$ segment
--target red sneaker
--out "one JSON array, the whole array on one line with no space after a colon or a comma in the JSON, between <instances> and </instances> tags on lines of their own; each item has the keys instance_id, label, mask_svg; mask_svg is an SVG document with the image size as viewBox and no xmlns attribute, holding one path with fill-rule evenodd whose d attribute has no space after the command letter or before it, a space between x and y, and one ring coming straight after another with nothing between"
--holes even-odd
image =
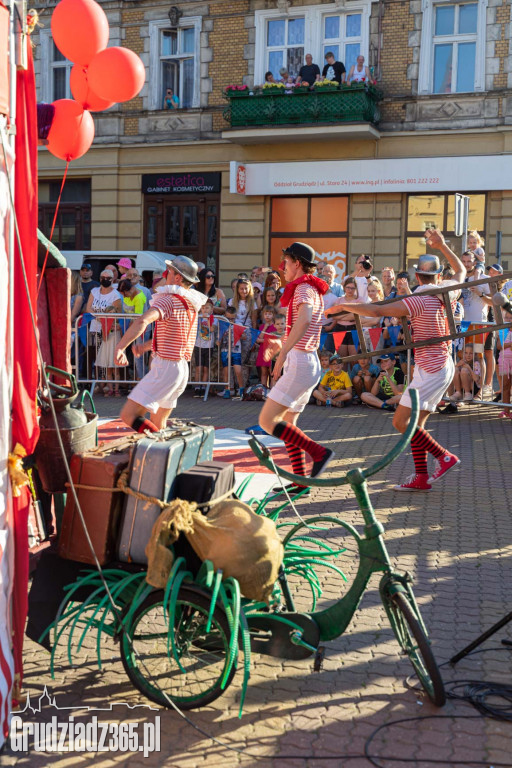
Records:
<instances>
[{"instance_id":1,"label":"red sneaker","mask_svg":"<svg viewBox=\"0 0 512 768\"><path fill-rule=\"evenodd\" d=\"M421 491L426 492L431 490L431 486L429 483L429 479L427 474L414 474L409 476L403 484L394 486L394 490L401 491Z\"/></svg>"},{"instance_id":2,"label":"red sneaker","mask_svg":"<svg viewBox=\"0 0 512 768\"><path fill-rule=\"evenodd\" d=\"M428 479L428 483L434 483L441 479L445 474L460 463L460 461L457 456L448 453L439 460L436 460L436 468L432 475Z\"/></svg>"}]
</instances>

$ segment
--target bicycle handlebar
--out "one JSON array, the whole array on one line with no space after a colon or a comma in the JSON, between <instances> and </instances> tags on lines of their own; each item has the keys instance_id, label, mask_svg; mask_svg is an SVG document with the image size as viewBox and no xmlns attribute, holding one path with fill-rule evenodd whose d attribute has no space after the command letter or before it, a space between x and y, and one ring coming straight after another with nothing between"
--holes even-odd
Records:
<instances>
[{"instance_id":1,"label":"bicycle handlebar","mask_svg":"<svg viewBox=\"0 0 512 768\"><path fill-rule=\"evenodd\" d=\"M249 441L249 445L260 463L272 472L276 472L279 476L291 482L310 487L337 487L349 483L348 477L326 478L317 478L305 477L293 474L277 466L272 459L270 450L253 435ZM410 387L409 391L412 407L410 420L407 428L392 450L373 465L361 473L365 479L377 473L394 461L408 445L416 429L419 415L419 395L416 389Z\"/></svg>"}]
</instances>

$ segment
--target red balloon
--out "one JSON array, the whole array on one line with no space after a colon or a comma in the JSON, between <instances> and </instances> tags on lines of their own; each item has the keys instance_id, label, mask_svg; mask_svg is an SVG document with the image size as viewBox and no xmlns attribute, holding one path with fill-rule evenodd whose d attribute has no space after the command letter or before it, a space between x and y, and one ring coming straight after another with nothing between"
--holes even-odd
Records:
<instances>
[{"instance_id":1,"label":"red balloon","mask_svg":"<svg viewBox=\"0 0 512 768\"><path fill-rule=\"evenodd\" d=\"M88 73L88 79L93 91L102 98L110 101L121 102L128 101L136 96L143 87L145 80L145 67L138 55L129 49L122 47L110 47L98 53L89 64Z\"/></svg>"},{"instance_id":2,"label":"red balloon","mask_svg":"<svg viewBox=\"0 0 512 768\"><path fill-rule=\"evenodd\" d=\"M76 63L71 69L70 78L70 86L74 99L85 109L92 111L102 111L107 109L112 106L114 102L103 99L93 92L88 81L88 67Z\"/></svg>"},{"instance_id":3,"label":"red balloon","mask_svg":"<svg viewBox=\"0 0 512 768\"><path fill-rule=\"evenodd\" d=\"M107 18L105 13L99 4L93 0L61 0L56 7L52 15L51 26L53 41L61 53L72 62L87 65L98 52L107 47L109 36L109 27Z\"/></svg>"},{"instance_id":4,"label":"red balloon","mask_svg":"<svg viewBox=\"0 0 512 768\"><path fill-rule=\"evenodd\" d=\"M55 110L51 127L48 136L48 150L55 156L66 161L74 160L84 155L90 147L94 138L94 122L90 112L84 110L78 102L71 99L63 99L52 102Z\"/></svg>"}]
</instances>

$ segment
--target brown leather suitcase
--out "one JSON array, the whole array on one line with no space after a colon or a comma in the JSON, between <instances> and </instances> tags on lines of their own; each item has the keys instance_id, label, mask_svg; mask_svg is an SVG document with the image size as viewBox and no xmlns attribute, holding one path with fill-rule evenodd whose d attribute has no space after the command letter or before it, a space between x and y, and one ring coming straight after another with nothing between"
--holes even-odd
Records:
<instances>
[{"instance_id":1,"label":"brown leather suitcase","mask_svg":"<svg viewBox=\"0 0 512 768\"><path fill-rule=\"evenodd\" d=\"M101 566L115 558L115 546L124 494L116 489L118 479L122 471L128 467L133 448L142 436L134 434L100 446L93 450L72 456L70 466L73 481L79 485L93 486L97 488L106 488L111 491L77 488L77 495L95 553ZM58 548L58 555L62 558L90 564L94 564L94 559L90 549L80 517L76 508L72 493L68 491Z\"/></svg>"}]
</instances>

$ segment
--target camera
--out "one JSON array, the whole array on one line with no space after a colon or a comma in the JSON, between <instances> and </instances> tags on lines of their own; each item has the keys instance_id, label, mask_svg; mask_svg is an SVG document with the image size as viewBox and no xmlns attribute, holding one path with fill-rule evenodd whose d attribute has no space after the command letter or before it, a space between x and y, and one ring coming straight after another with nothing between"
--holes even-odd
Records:
<instances>
[{"instance_id":1,"label":"camera","mask_svg":"<svg viewBox=\"0 0 512 768\"><path fill-rule=\"evenodd\" d=\"M372 268L373 265L372 265L371 261L367 260L360 262L361 265L364 270L368 270Z\"/></svg>"}]
</instances>

